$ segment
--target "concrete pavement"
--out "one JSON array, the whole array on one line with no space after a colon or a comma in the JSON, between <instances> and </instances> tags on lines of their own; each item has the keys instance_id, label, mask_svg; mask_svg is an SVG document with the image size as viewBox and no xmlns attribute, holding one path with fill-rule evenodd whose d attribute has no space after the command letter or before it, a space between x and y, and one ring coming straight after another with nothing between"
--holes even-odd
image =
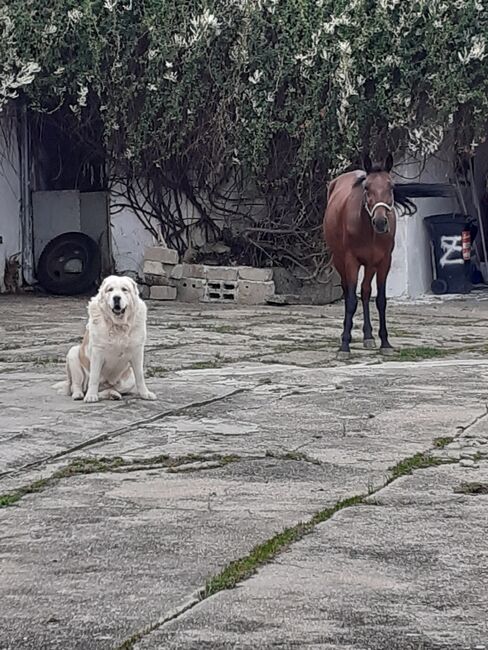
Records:
<instances>
[{"instance_id":1,"label":"concrete pavement","mask_svg":"<svg viewBox=\"0 0 488 650\"><path fill-rule=\"evenodd\" d=\"M149 303L148 383L159 400L151 404L134 399L86 405L55 394L50 385L62 377L64 354L83 332L86 301L78 299L1 296L0 305L0 409L0 649L9 648L317 648L358 650L487 648L488 421L485 416L488 373L488 301L473 298L389 306L391 342L401 349L391 360L361 348L358 318L352 361L345 364L335 358L342 317L342 306L241 308Z\"/></svg>"}]
</instances>

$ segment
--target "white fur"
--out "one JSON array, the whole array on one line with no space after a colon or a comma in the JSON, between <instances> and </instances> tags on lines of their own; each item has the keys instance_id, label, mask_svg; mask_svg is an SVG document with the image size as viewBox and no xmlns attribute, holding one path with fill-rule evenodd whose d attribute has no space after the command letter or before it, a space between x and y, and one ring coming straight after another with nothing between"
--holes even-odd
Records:
<instances>
[{"instance_id":1,"label":"white fur","mask_svg":"<svg viewBox=\"0 0 488 650\"><path fill-rule=\"evenodd\" d=\"M77 400L84 399L85 402L95 402L101 399L120 399L123 394L137 392L142 399L153 400L157 398L146 386L143 369L144 347L146 340L146 319L147 311L145 303L140 299L136 283L129 277L108 276L102 283L97 295L90 300L88 307L88 322L85 336L81 345L76 345L69 350L66 362L68 381L63 383L64 392Z\"/></svg>"}]
</instances>

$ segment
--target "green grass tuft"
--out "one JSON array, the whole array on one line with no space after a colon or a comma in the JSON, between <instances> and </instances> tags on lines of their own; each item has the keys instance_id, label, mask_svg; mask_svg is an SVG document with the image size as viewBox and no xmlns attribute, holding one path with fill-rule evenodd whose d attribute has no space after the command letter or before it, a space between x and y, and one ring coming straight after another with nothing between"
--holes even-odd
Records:
<instances>
[{"instance_id":1,"label":"green grass tuft","mask_svg":"<svg viewBox=\"0 0 488 650\"><path fill-rule=\"evenodd\" d=\"M443 349L424 346L417 346L419 347L404 348L399 351L397 357L401 361L414 361L445 357L458 351L454 349Z\"/></svg>"}]
</instances>

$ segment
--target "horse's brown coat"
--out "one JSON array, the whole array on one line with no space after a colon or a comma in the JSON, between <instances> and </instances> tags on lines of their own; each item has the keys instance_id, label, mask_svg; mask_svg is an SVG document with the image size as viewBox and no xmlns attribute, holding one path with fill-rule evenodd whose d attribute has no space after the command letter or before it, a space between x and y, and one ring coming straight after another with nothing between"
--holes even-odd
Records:
<instances>
[{"instance_id":1,"label":"horse's brown coat","mask_svg":"<svg viewBox=\"0 0 488 650\"><path fill-rule=\"evenodd\" d=\"M356 291L360 266L364 266L364 277L361 290L364 314L364 337L365 347L374 347L374 342L369 313L369 304L372 280L376 274L378 293L377 302L380 318L380 328L379 332L382 350L390 350L385 318L386 302L386 280L390 269L392 252L394 247L396 228L396 218L394 210L381 205L375 208L378 203L393 207L394 202L393 183L390 173L392 162L389 157L382 168L373 167L369 159L365 165L367 173L360 171L348 172L331 181L328 190L328 201L324 219L324 237L335 267L340 275L345 299L345 317L341 351L348 354L350 346L352 322L357 306ZM381 228L387 228L388 232L380 232ZM372 214L368 214L368 207Z\"/></svg>"}]
</instances>

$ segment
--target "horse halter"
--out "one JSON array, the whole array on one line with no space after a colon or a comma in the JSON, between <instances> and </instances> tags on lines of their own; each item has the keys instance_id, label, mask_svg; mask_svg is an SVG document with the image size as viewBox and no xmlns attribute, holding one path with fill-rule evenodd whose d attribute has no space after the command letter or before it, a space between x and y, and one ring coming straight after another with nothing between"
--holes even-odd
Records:
<instances>
[{"instance_id":1,"label":"horse halter","mask_svg":"<svg viewBox=\"0 0 488 650\"><path fill-rule=\"evenodd\" d=\"M372 209L370 209L366 199L365 199L364 203L364 207L372 220L374 218L374 214L377 208L381 207L385 208L387 212L392 212L394 208L394 205L389 205L383 202L379 202L375 203Z\"/></svg>"}]
</instances>

